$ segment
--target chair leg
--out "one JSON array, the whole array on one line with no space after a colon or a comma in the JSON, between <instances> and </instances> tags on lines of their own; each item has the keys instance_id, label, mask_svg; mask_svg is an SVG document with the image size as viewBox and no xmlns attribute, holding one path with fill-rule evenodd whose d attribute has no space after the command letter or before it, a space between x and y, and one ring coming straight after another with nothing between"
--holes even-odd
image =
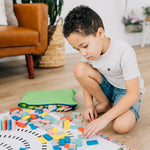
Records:
<instances>
[{"instance_id":1,"label":"chair leg","mask_svg":"<svg viewBox=\"0 0 150 150\"><path fill-rule=\"evenodd\" d=\"M25 55L25 57L27 65L28 74L30 79L34 79L34 73L33 64L33 60L32 55Z\"/></svg>"}]
</instances>

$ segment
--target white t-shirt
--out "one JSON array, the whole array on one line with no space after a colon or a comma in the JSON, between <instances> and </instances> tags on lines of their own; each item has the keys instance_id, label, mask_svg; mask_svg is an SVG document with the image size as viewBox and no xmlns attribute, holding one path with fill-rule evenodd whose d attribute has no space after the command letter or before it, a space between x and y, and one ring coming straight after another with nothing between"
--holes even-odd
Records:
<instances>
[{"instance_id":1,"label":"white t-shirt","mask_svg":"<svg viewBox=\"0 0 150 150\"><path fill-rule=\"evenodd\" d=\"M140 75L139 69L137 63L136 56L135 52L131 46L126 43L122 41L116 40L118 41L112 41L111 39L110 45L108 50L96 60L87 60L86 58L82 57L82 61L90 64L95 68L101 73L105 76L109 83L118 88L125 89L126 89L125 84L125 80L128 80L133 79L137 77L139 77L140 87L140 92L143 93L144 93L145 89L144 86L144 82Z\"/></svg>"}]
</instances>

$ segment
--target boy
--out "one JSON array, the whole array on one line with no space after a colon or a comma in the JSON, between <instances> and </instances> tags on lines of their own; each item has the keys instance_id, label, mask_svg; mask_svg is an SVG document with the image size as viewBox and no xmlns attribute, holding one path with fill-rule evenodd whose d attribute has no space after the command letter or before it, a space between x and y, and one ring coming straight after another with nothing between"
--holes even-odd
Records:
<instances>
[{"instance_id":1,"label":"boy","mask_svg":"<svg viewBox=\"0 0 150 150\"><path fill-rule=\"evenodd\" d=\"M82 62L77 63L74 67L74 74L76 78L81 85L83 89L83 93L86 105L86 109L82 114L84 118L90 121L90 122L86 127L83 134L83 138L91 137L99 131L105 127L112 121L113 130L120 134L126 133L133 127L135 123L139 118L139 110L141 99L141 95L144 91L144 83L140 75L138 67L134 50L126 43L122 41L115 41L105 36L103 23L100 17L93 10L86 6L79 6L70 11L68 15L66 16L64 24L63 31L65 37L73 48L77 49L83 57ZM93 101L94 97L99 104L96 106L94 106ZM99 117L97 117L101 113L105 113Z\"/></svg>"}]
</instances>

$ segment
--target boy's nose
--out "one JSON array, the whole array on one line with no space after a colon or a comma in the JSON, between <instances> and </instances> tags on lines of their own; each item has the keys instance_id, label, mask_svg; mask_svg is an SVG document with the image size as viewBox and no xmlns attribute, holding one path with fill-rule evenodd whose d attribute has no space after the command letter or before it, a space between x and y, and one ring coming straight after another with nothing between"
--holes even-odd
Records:
<instances>
[{"instance_id":1,"label":"boy's nose","mask_svg":"<svg viewBox=\"0 0 150 150\"><path fill-rule=\"evenodd\" d=\"M85 49L81 49L80 52L83 57L87 56L88 53L87 52Z\"/></svg>"}]
</instances>

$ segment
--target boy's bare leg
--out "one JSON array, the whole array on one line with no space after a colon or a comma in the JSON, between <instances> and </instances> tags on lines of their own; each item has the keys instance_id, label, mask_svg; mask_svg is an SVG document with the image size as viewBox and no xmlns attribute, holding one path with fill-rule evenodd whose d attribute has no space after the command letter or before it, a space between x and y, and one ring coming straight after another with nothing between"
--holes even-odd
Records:
<instances>
[{"instance_id":1,"label":"boy's bare leg","mask_svg":"<svg viewBox=\"0 0 150 150\"><path fill-rule=\"evenodd\" d=\"M136 121L136 118L134 113L130 110L127 111L115 119L113 120L112 124L113 130L120 134L122 134L126 133L131 130L131 129L134 125Z\"/></svg>"},{"instance_id":2,"label":"boy's bare leg","mask_svg":"<svg viewBox=\"0 0 150 150\"><path fill-rule=\"evenodd\" d=\"M99 113L105 112L109 109L111 108L108 98L106 97L101 88L99 85L99 83L101 80L101 76L99 72L90 65L86 63L82 62L78 63L74 66L74 74L76 78L83 88L93 97L97 100L100 104L96 106L96 110L98 114Z\"/></svg>"}]
</instances>

